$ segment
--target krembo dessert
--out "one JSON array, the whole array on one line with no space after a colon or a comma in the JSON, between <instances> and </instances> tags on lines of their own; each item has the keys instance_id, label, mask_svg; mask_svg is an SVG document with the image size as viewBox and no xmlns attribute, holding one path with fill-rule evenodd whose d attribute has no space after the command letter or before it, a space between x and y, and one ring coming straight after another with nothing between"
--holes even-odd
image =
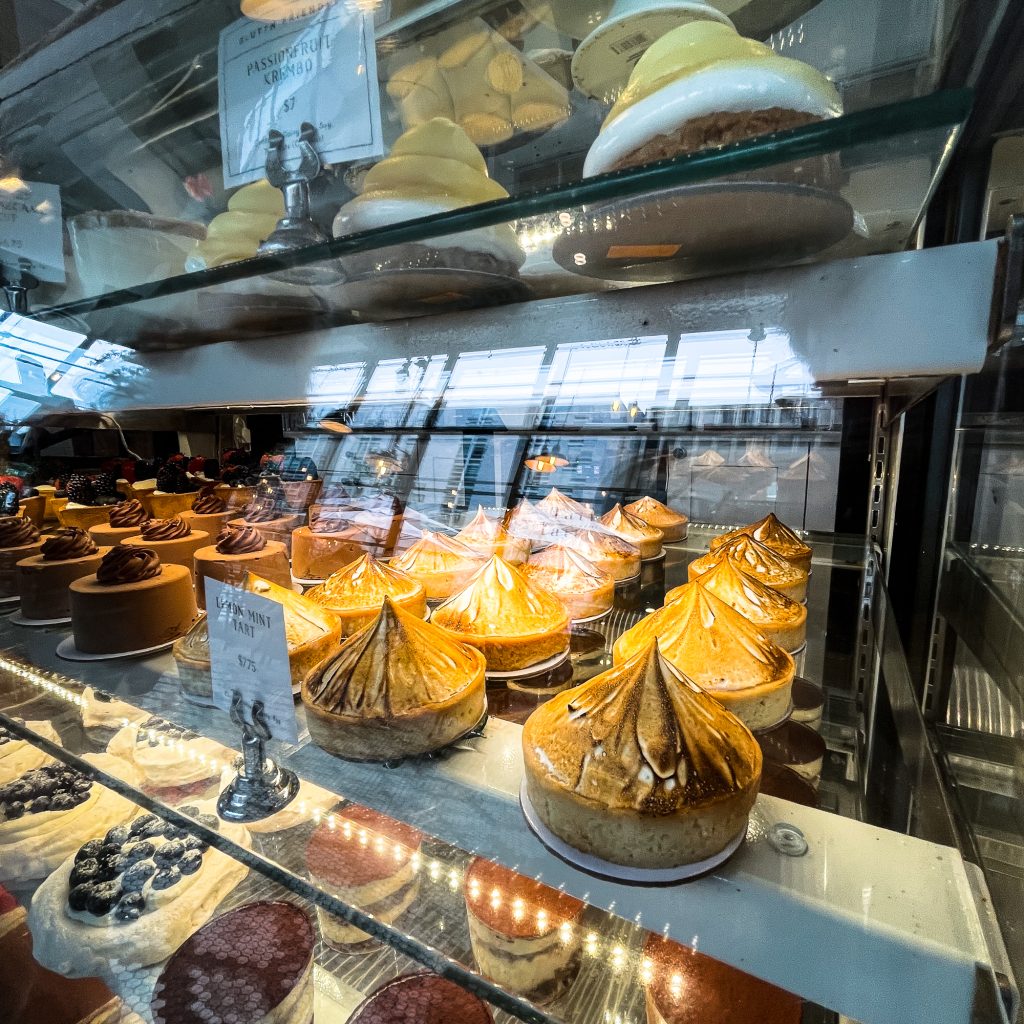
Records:
<instances>
[{"instance_id":1,"label":"krembo dessert","mask_svg":"<svg viewBox=\"0 0 1024 1024\"><path fill-rule=\"evenodd\" d=\"M508 192L488 176L487 166L479 150L460 127L446 118L435 118L410 129L397 139L388 155L367 173L358 196L342 207L334 221L334 233L337 237L508 197ZM516 277L525 256L510 225L497 225L343 258L347 270L353 274L397 267L467 269Z\"/></svg>"},{"instance_id":2,"label":"krembo dessert","mask_svg":"<svg viewBox=\"0 0 1024 1024\"><path fill-rule=\"evenodd\" d=\"M629 658L580 686L560 693L537 709L527 721L522 734L526 788L534 811L552 833L575 848L609 862L637 868L667 868L701 862L723 851L744 832L758 789L762 759L755 738L738 718L668 661L652 638Z\"/></svg>"},{"instance_id":3,"label":"krembo dessert","mask_svg":"<svg viewBox=\"0 0 1024 1024\"><path fill-rule=\"evenodd\" d=\"M386 598L422 619L426 613L426 598L423 586L410 576L386 563L379 562L367 553L332 575L327 581L310 589L305 596L316 604L331 611L341 622L342 636L350 636L375 619Z\"/></svg>"},{"instance_id":4,"label":"krembo dessert","mask_svg":"<svg viewBox=\"0 0 1024 1024\"><path fill-rule=\"evenodd\" d=\"M710 549L715 552L741 535L749 536L788 560L809 574L811 570L812 548L801 540L799 536L776 517L773 512L758 521L711 540Z\"/></svg>"},{"instance_id":5,"label":"krembo dessert","mask_svg":"<svg viewBox=\"0 0 1024 1024\"><path fill-rule=\"evenodd\" d=\"M661 530L667 543L685 539L687 535L689 517L672 509L653 497L646 496L624 506L626 512L642 520L649 525Z\"/></svg>"},{"instance_id":6,"label":"krembo dessert","mask_svg":"<svg viewBox=\"0 0 1024 1024\"><path fill-rule=\"evenodd\" d=\"M765 44L741 37L731 25L708 21L693 21L668 32L650 46L637 63L626 86L609 113L586 158L583 174L588 177L711 147L718 147L754 136L840 116L843 106L834 86L820 71L799 61L781 56Z\"/></svg>"},{"instance_id":7,"label":"krembo dessert","mask_svg":"<svg viewBox=\"0 0 1024 1024\"><path fill-rule=\"evenodd\" d=\"M192 574L194 567L195 553L208 543L209 536L206 532L193 529L189 521L180 515L167 519L151 519L141 524L140 534L124 539L121 544L131 547L145 547L156 552L162 564L183 566Z\"/></svg>"},{"instance_id":8,"label":"krembo dessert","mask_svg":"<svg viewBox=\"0 0 1024 1024\"><path fill-rule=\"evenodd\" d=\"M313 670L301 685L311 737L318 745L338 756L355 760L387 760L426 753L443 748L473 729L482 719L486 710L483 655L385 597L383 606L375 619L344 642L338 654Z\"/></svg>"},{"instance_id":9,"label":"krembo dessert","mask_svg":"<svg viewBox=\"0 0 1024 1024\"><path fill-rule=\"evenodd\" d=\"M767 586L796 601L803 601L806 596L808 574L804 569L775 552L749 535L740 534L707 554L689 563L687 568L688 578L691 582L726 558L730 558L741 571L756 578Z\"/></svg>"},{"instance_id":10,"label":"krembo dessert","mask_svg":"<svg viewBox=\"0 0 1024 1024\"><path fill-rule=\"evenodd\" d=\"M486 658L488 671L517 671L535 665L567 650L569 643L569 617L562 603L555 597L528 580L520 571L494 555L464 589L434 610L431 621L457 639L478 648Z\"/></svg>"},{"instance_id":11,"label":"krembo dessert","mask_svg":"<svg viewBox=\"0 0 1024 1024\"><path fill-rule=\"evenodd\" d=\"M185 261L185 270L190 272L203 270L256 256L259 246L273 231L285 212L282 192L264 179L239 188L228 200L227 211L214 217L207 228L205 239L198 241Z\"/></svg>"},{"instance_id":12,"label":"krembo dessert","mask_svg":"<svg viewBox=\"0 0 1024 1024\"><path fill-rule=\"evenodd\" d=\"M557 597L565 607L573 621L592 618L610 610L613 603L615 581L611 576L596 567L576 551L561 544L554 544L531 556L522 571L528 580Z\"/></svg>"},{"instance_id":13,"label":"krembo dessert","mask_svg":"<svg viewBox=\"0 0 1024 1024\"><path fill-rule=\"evenodd\" d=\"M737 716L751 729L761 729L775 724L788 714L795 667L792 657L750 622L709 591L697 584L671 603L649 615L619 637L613 648L614 662L620 664L629 660L656 640L664 656L683 674L695 682Z\"/></svg>"},{"instance_id":14,"label":"krembo dessert","mask_svg":"<svg viewBox=\"0 0 1024 1024\"><path fill-rule=\"evenodd\" d=\"M639 548L641 560L647 560L657 558L662 554L664 535L661 530L648 524L641 519L624 510L619 503L597 520L621 538Z\"/></svg>"},{"instance_id":15,"label":"krembo dessert","mask_svg":"<svg viewBox=\"0 0 1024 1024\"><path fill-rule=\"evenodd\" d=\"M200 548L195 552L194 561L199 608L206 608L205 579L209 578L235 586L241 586L249 572L286 587L291 587L291 573L287 554L283 544L268 541L252 526L229 526L217 537L216 544Z\"/></svg>"},{"instance_id":16,"label":"krembo dessert","mask_svg":"<svg viewBox=\"0 0 1024 1024\"><path fill-rule=\"evenodd\" d=\"M89 528L89 535L98 546L114 546L129 537L139 534L142 524L149 520L150 516L146 509L139 500L133 498L109 507L109 522L99 523Z\"/></svg>"},{"instance_id":17,"label":"krembo dessert","mask_svg":"<svg viewBox=\"0 0 1024 1024\"><path fill-rule=\"evenodd\" d=\"M19 516L2 516L0 520L0 600L18 596L19 575L17 568L18 562L39 553L42 547L42 541L40 532L29 519Z\"/></svg>"},{"instance_id":18,"label":"krembo dessert","mask_svg":"<svg viewBox=\"0 0 1024 1024\"><path fill-rule=\"evenodd\" d=\"M172 642L188 632L198 615L190 571L179 565L162 565L158 555L150 548L123 545L108 549L95 573L72 582L70 586L71 625L75 645L80 652L98 654L118 654L148 649Z\"/></svg>"},{"instance_id":19,"label":"krembo dessert","mask_svg":"<svg viewBox=\"0 0 1024 1024\"><path fill-rule=\"evenodd\" d=\"M67 527L56 531L45 539L39 552L17 562L18 588L21 599L21 614L26 619L44 620L65 618L70 615L69 587L73 581L96 572L108 548L99 548L85 531L75 527Z\"/></svg>"},{"instance_id":20,"label":"krembo dessert","mask_svg":"<svg viewBox=\"0 0 1024 1024\"><path fill-rule=\"evenodd\" d=\"M425 530L417 541L392 561L392 565L423 584L428 601L444 601L463 588L486 561L485 556L480 552L451 537Z\"/></svg>"}]
</instances>

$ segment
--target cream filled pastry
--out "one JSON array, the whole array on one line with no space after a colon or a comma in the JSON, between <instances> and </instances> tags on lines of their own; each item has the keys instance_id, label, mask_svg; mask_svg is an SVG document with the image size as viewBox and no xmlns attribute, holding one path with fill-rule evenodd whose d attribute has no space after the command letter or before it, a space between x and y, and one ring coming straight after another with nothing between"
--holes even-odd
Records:
<instances>
[{"instance_id":1,"label":"cream filled pastry","mask_svg":"<svg viewBox=\"0 0 1024 1024\"><path fill-rule=\"evenodd\" d=\"M615 581L609 574L599 569L576 551L561 544L554 544L533 555L522 569L523 574L533 583L557 597L567 609L571 620L588 619L608 611L613 605Z\"/></svg>"},{"instance_id":2,"label":"cream filled pastry","mask_svg":"<svg viewBox=\"0 0 1024 1024\"><path fill-rule=\"evenodd\" d=\"M619 503L597 520L621 538L638 547L642 560L654 559L662 555L664 535L662 531L624 510Z\"/></svg>"},{"instance_id":3,"label":"cream filled pastry","mask_svg":"<svg viewBox=\"0 0 1024 1024\"><path fill-rule=\"evenodd\" d=\"M686 539L688 526L688 517L684 514L676 511L653 497L647 496L624 506L625 511L662 531L665 543Z\"/></svg>"},{"instance_id":4,"label":"cream filled pastry","mask_svg":"<svg viewBox=\"0 0 1024 1024\"><path fill-rule=\"evenodd\" d=\"M756 578L767 586L796 601L803 601L806 596L808 577L806 570L785 558L747 534L739 534L705 555L689 563L687 568L688 580L692 582L725 558L731 558L741 571Z\"/></svg>"},{"instance_id":5,"label":"cream filled pastry","mask_svg":"<svg viewBox=\"0 0 1024 1024\"><path fill-rule=\"evenodd\" d=\"M78 847L40 887L33 900L29 918L36 958L45 966L69 977L101 976L115 991L125 993L135 968L161 963L215 912L222 899L246 876L247 868L232 857L213 848L202 840L150 813L141 813ZM246 828L219 820L212 802L181 809L235 845L250 846Z\"/></svg>"},{"instance_id":6,"label":"cream filled pastry","mask_svg":"<svg viewBox=\"0 0 1024 1024\"><path fill-rule=\"evenodd\" d=\"M663 656L653 637L629 658L579 687L562 692L538 708L527 721L522 734L526 788L536 814L555 835L579 850L614 863L640 868L665 868L700 862L719 853L744 832L758 790L762 759L758 744L743 723Z\"/></svg>"},{"instance_id":7,"label":"cream filled pastry","mask_svg":"<svg viewBox=\"0 0 1024 1024\"><path fill-rule=\"evenodd\" d=\"M32 769L37 768L53 760L45 751L26 740L20 738L0 723L0 784L6 783L15 779ZM60 744L61 740L59 735L48 721L26 721L16 720L32 732L52 742Z\"/></svg>"},{"instance_id":8,"label":"cream filled pastry","mask_svg":"<svg viewBox=\"0 0 1024 1024\"><path fill-rule=\"evenodd\" d=\"M342 636L349 636L375 619L387 596L396 604L423 619L426 613L426 594L421 584L405 573L366 554L332 575L327 581L310 589L305 596L316 604L331 611L341 621Z\"/></svg>"},{"instance_id":9,"label":"cream filled pastry","mask_svg":"<svg viewBox=\"0 0 1024 1024\"><path fill-rule=\"evenodd\" d=\"M421 583L425 590L427 599L433 601L446 600L464 587L485 562L485 557L482 553L455 539L445 535L425 530L417 541L390 563L393 567L407 574Z\"/></svg>"},{"instance_id":10,"label":"cream filled pastry","mask_svg":"<svg viewBox=\"0 0 1024 1024\"><path fill-rule=\"evenodd\" d=\"M453 640L447 632L404 610L387 597L377 617L344 642L338 654L318 667L303 681L302 694L311 736L318 745L339 756L356 760L384 760L427 753L445 747L471 730L485 716L484 656L478 650Z\"/></svg>"},{"instance_id":11,"label":"cream filled pastry","mask_svg":"<svg viewBox=\"0 0 1024 1024\"><path fill-rule=\"evenodd\" d=\"M788 560L809 574L811 570L812 548L801 540L797 534L778 519L774 513L770 513L758 521L713 539L710 544L710 551L715 552L741 535L749 536Z\"/></svg>"},{"instance_id":12,"label":"cream filled pastry","mask_svg":"<svg viewBox=\"0 0 1024 1024\"><path fill-rule=\"evenodd\" d=\"M338 237L508 197L508 191L489 177L484 158L462 128L446 118L434 118L407 131L395 141L390 153L367 173L358 196L342 207L334 221L334 234ZM387 263L390 257L421 266L457 266L515 275L525 256L510 225L498 225L435 238L374 254L376 264Z\"/></svg>"},{"instance_id":13,"label":"cream filled pastry","mask_svg":"<svg viewBox=\"0 0 1024 1024\"><path fill-rule=\"evenodd\" d=\"M788 713L795 666L792 657L750 622L709 591L696 584L673 602L647 616L619 637L613 648L614 662L619 664L631 658L657 639L661 652L681 672L694 681L735 714L751 729L761 729L779 722Z\"/></svg>"},{"instance_id":14,"label":"cream filled pastry","mask_svg":"<svg viewBox=\"0 0 1024 1024\"><path fill-rule=\"evenodd\" d=\"M472 579L466 587L435 610L430 621L458 639L479 649L486 657L488 671L517 671L546 660L569 649L569 618L564 606L556 597L532 583L517 569L495 555Z\"/></svg>"},{"instance_id":15,"label":"cream filled pastry","mask_svg":"<svg viewBox=\"0 0 1024 1024\"><path fill-rule=\"evenodd\" d=\"M518 565L526 561L530 554L531 546L529 541L511 534L501 520L488 517L481 505L474 518L456 534L456 539L487 557L498 555L511 564Z\"/></svg>"},{"instance_id":16,"label":"cream filled pastry","mask_svg":"<svg viewBox=\"0 0 1024 1024\"><path fill-rule=\"evenodd\" d=\"M586 158L583 174L588 177L711 147L722 146L748 137L841 116L843 106L835 87L821 72L803 62L780 56L767 45L740 36L730 24L696 20L668 32L650 46L637 63L627 85L612 108Z\"/></svg>"},{"instance_id":17,"label":"cream filled pastry","mask_svg":"<svg viewBox=\"0 0 1024 1024\"><path fill-rule=\"evenodd\" d=\"M334 814L334 825L324 821L311 836L306 850L306 863L311 879L349 905L372 915L383 924L393 925L412 904L420 890L419 859L423 834L413 827L358 804L350 804ZM349 951L371 949L375 944L368 933L317 907L323 939L336 948Z\"/></svg>"},{"instance_id":18,"label":"cream filled pastry","mask_svg":"<svg viewBox=\"0 0 1024 1024\"><path fill-rule=\"evenodd\" d=\"M86 840L98 835L132 815L133 806L129 801L77 771L59 762L52 762L30 770L0 787L0 882L15 884L43 878L50 874ZM108 754L87 754L84 760L133 787L138 785L140 777L134 766Z\"/></svg>"},{"instance_id":19,"label":"cream filled pastry","mask_svg":"<svg viewBox=\"0 0 1024 1024\"><path fill-rule=\"evenodd\" d=\"M256 256L259 245L275 230L278 220L285 216L283 193L264 179L240 188L229 198L226 212L215 216L207 228L206 239L198 241L185 262L185 270L191 272L211 268Z\"/></svg>"},{"instance_id":20,"label":"cream filled pastry","mask_svg":"<svg viewBox=\"0 0 1024 1024\"><path fill-rule=\"evenodd\" d=\"M806 639L807 607L760 582L757 578L742 571L734 560L725 558L695 581L674 589L666 595L666 604L686 595L688 587L699 585L707 589L760 629L762 633L791 654L802 647Z\"/></svg>"}]
</instances>

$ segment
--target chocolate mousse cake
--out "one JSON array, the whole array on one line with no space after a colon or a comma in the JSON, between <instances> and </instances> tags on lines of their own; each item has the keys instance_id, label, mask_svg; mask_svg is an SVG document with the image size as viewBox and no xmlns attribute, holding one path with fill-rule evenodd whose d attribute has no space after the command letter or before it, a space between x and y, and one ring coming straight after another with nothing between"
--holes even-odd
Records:
<instances>
[{"instance_id":1,"label":"chocolate mousse cake","mask_svg":"<svg viewBox=\"0 0 1024 1024\"><path fill-rule=\"evenodd\" d=\"M488 558L497 554L510 564L520 565L526 561L530 554L532 545L529 539L516 536L510 533L501 520L488 517L481 505L474 517L454 538Z\"/></svg>"},{"instance_id":2,"label":"chocolate mousse cake","mask_svg":"<svg viewBox=\"0 0 1024 1024\"><path fill-rule=\"evenodd\" d=\"M200 530L193 530L190 522L180 515L167 519L151 519L141 524L140 533L121 541L126 546L147 548L155 551L164 565L176 565L186 568L190 573L194 573L195 553L209 542L209 534Z\"/></svg>"},{"instance_id":3,"label":"chocolate mousse cake","mask_svg":"<svg viewBox=\"0 0 1024 1024\"><path fill-rule=\"evenodd\" d=\"M150 1007L154 1024L311 1024L313 1016L313 956L316 939L315 926L307 912L287 901L258 901L241 906L213 919L184 941L164 966L156 983Z\"/></svg>"},{"instance_id":4,"label":"chocolate mousse cake","mask_svg":"<svg viewBox=\"0 0 1024 1024\"><path fill-rule=\"evenodd\" d=\"M358 1006L347 1024L493 1024L492 1012L483 1001L454 982L432 974L419 973L400 976L384 984Z\"/></svg>"},{"instance_id":5,"label":"chocolate mousse cake","mask_svg":"<svg viewBox=\"0 0 1024 1024\"><path fill-rule=\"evenodd\" d=\"M244 508L240 518L229 520L229 525L254 527L264 538L267 542L281 543L291 557L292 531L302 524L303 516L285 509L275 501L263 501L257 498Z\"/></svg>"},{"instance_id":6,"label":"chocolate mousse cake","mask_svg":"<svg viewBox=\"0 0 1024 1024\"><path fill-rule=\"evenodd\" d=\"M487 859L474 856L465 873L465 894L471 944L479 971L512 993L540 1001L549 1000L561 994L575 979L578 972L583 934L580 925L585 906L581 901Z\"/></svg>"},{"instance_id":7,"label":"chocolate mousse cake","mask_svg":"<svg viewBox=\"0 0 1024 1024\"><path fill-rule=\"evenodd\" d=\"M485 564L486 558L482 553L451 537L425 530L417 541L391 562L392 567L401 570L422 584L429 601L444 601L465 587L474 574Z\"/></svg>"},{"instance_id":8,"label":"chocolate mousse cake","mask_svg":"<svg viewBox=\"0 0 1024 1024\"><path fill-rule=\"evenodd\" d=\"M338 654L312 671L304 681L301 690L311 736L318 745L340 757L355 760L385 761L440 750L472 730L483 719L486 708L483 654L452 639L449 634L386 598L376 618L344 642Z\"/></svg>"},{"instance_id":9,"label":"chocolate mousse cake","mask_svg":"<svg viewBox=\"0 0 1024 1024\"><path fill-rule=\"evenodd\" d=\"M113 655L156 647L170 642L186 634L198 616L191 572L180 565L162 565L157 554L150 548L123 545L109 549L95 573L76 580L70 585L71 626L76 648L85 653Z\"/></svg>"},{"instance_id":10,"label":"chocolate mousse cake","mask_svg":"<svg viewBox=\"0 0 1024 1024\"><path fill-rule=\"evenodd\" d=\"M620 636L613 646L614 662L621 664L657 641L662 653L678 670L701 686L742 720L748 728L756 730L775 725L789 713L790 693L795 671L794 659L750 622L705 588L696 583L676 600L644 618Z\"/></svg>"},{"instance_id":11,"label":"chocolate mousse cake","mask_svg":"<svg viewBox=\"0 0 1024 1024\"><path fill-rule=\"evenodd\" d=\"M795 601L802 602L806 596L808 576L806 571L747 534L740 534L705 555L690 562L687 568L688 578L691 582L710 569L725 557L731 558L741 571L758 579L764 584Z\"/></svg>"},{"instance_id":12,"label":"chocolate mousse cake","mask_svg":"<svg viewBox=\"0 0 1024 1024\"><path fill-rule=\"evenodd\" d=\"M28 771L40 767L53 759L43 750L27 740L21 739L0 723L0 784L14 780ZM16 720L32 732L57 744L61 743L60 736L48 721L28 721Z\"/></svg>"},{"instance_id":13,"label":"chocolate mousse cake","mask_svg":"<svg viewBox=\"0 0 1024 1024\"><path fill-rule=\"evenodd\" d=\"M649 934L643 946L643 974L648 1024L707 1024L720 1021L732 1024L800 1024L803 1000L796 996L684 945L658 935Z\"/></svg>"},{"instance_id":14,"label":"chocolate mousse cake","mask_svg":"<svg viewBox=\"0 0 1024 1024\"><path fill-rule=\"evenodd\" d=\"M40 532L29 519L19 516L0 516L0 600L18 596L19 575L17 565L19 561L40 553L43 543Z\"/></svg>"},{"instance_id":15,"label":"chocolate mousse cake","mask_svg":"<svg viewBox=\"0 0 1024 1024\"><path fill-rule=\"evenodd\" d=\"M488 671L504 672L525 669L567 651L569 646L569 618L566 609L556 597L532 583L516 568L494 555L464 589L434 610L431 621L456 639L479 649L486 658Z\"/></svg>"},{"instance_id":16,"label":"chocolate mousse cake","mask_svg":"<svg viewBox=\"0 0 1024 1024\"><path fill-rule=\"evenodd\" d=\"M242 586L247 573L251 571L261 577L286 587L291 587L291 575L287 553L283 544L266 540L254 527L228 525L217 538L216 544L200 548L195 553L194 560L197 598L200 608L205 608L205 595L204 578L210 578L235 586Z\"/></svg>"},{"instance_id":17,"label":"chocolate mousse cake","mask_svg":"<svg viewBox=\"0 0 1024 1024\"><path fill-rule=\"evenodd\" d=\"M333 613L341 622L342 636L350 636L375 619L387 596L395 604L423 619L426 614L426 598L424 588L412 577L388 564L379 562L367 553L335 573L323 583L313 587L304 595L310 600Z\"/></svg>"},{"instance_id":18,"label":"chocolate mousse cake","mask_svg":"<svg viewBox=\"0 0 1024 1024\"><path fill-rule=\"evenodd\" d=\"M610 610L613 604L615 584L613 577L599 569L574 550L559 544L554 544L531 556L522 571L526 578L559 599L565 607L573 621L592 618Z\"/></svg>"},{"instance_id":19,"label":"chocolate mousse cake","mask_svg":"<svg viewBox=\"0 0 1024 1024\"><path fill-rule=\"evenodd\" d=\"M113 546L130 537L138 535L143 524L150 519L150 515L138 499L133 498L109 507L109 521L91 526L88 532L94 543L100 546Z\"/></svg>"},{"instance_id":20,"label":"chocolate mousse cake","mask_svg":"<svg viewBox=\"0 0 1024 1024\"><path fill-rule=\"evenodd\" d=\"M639 868L667 868L698 863L723 851L744 832L758 789L762 759L756 740L742 722L703 689L673 666L650 640L638 653L576 688L560 693L535 711L527 721L522 734L526 788L535 813L553 834L578 850L616 864Z\"/></svg>"},{"instance_id":21,"label":"chocolate mousse cake","mask_svg":"<svg viewBox=\"0 0 1024 1024\"><path fill-rule=\"evenodd\" d=\"M99 548L85 531L74 526L60 529L44 539L40 552L17 562L18 587L21 598L21 613L26 619L45 620L67 618L70 614L69 586L73 581L96 572L108 548Z\"/></svg>"},{"instance_id":22,"label":"chocolate mousse cake","mask_svg":"<svg viewBox=\"0 0 1024 1024\"><path fill-rule=\"evenodd\" d=\"M810 574L813 549L801 540L797 534L778 519L772 512L762 519L712 540L709 547L713 553L740 535L745 535L751 537L800 568L806 573Z\"/></svg>"},{"instance_id":23,"label":"chocolate mousse cake","mask_svg":"<svg viewBox=\"0 0 1024 1024\"><path fill-rule=\"evenodd\" d=\"M213 486L207 486L194 499L190 510L183 514L194 530L206 532L210 537L217 537L230 519L234 517L234 513L228 509L227 503L216 494Z\"/></svg>"},{"instance_id":24,"label":"chocolate mousse cake","mask_svg":"<svg viewBox=\"0 0 1024 1024\"><path fill-rule=\"evenodd\" d=\"M662 531L665 544L685 539L688 531L688 517L650 496L646 496L624 506L625 511L640 519L649 525Z\"/></svg>"},{"instance_id":25,"label":"chocolate mousse cake","mask_svg":"<svg viewBox=\"0 0 1024 1024\"><path fill-rule=\"evenodd\" d=\"M358 804L351 804L334 813L329 820L321 823L310 838L306 853L307 870L313 882L348 905L373 916L383 924L392 926L411 905L418 894L420 849L423 836L417 829ZM377 948L377 943L367 933L318 907L321 935L332 947L347 952L361 952Z\"/></svg>"},{"instance_id":26,"label":"chocolate mousse cake","mask_svg":"<svg viewBox=\"0 0 1024 1024\"><path fill-rule=\"evenodd\" d=\"M624 510L620 504L616 504L611 510L597 520L618 536L637 547L642 561L657 558L662 554L664 535L661 530L648 524L643 520Z\"/></svg>"},{"instance_id":27,"label":"chocolate mousse cake","mask_svg":"<svg viewBox=\"0 0 1024 1024\"><path fill-rule=\"evenodd\" d=\"M97 829L89 841L78 844L73 856L65 860L37 891L28 920L41 964L70 977L99 976L122 993L137 968L161 963L214 913L222 900L245 876L248 869L234 858L154 814L137 812L112 827ZM181 807L182 812L236 845L250 846L245 828L219 820L212 801Z\"/></svg>"}]
</instances>

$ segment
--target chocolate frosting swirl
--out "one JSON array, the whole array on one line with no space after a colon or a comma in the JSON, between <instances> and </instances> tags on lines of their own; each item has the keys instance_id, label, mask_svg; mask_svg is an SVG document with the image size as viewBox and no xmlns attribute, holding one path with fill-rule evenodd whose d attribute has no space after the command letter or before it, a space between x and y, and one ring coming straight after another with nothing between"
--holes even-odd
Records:
<instances>
[{"instance_id":1,"label":"chocolate frosting swirl","mask_svg":"<svg viewBox=\"0 0 1024 1024\"><path fill-rule=\"evenodd\" d=\"M149 541L161 541L177 539L188 536L191 532L191 526L180 516L175 516L167 519L153 519L143 523L141 527L141 534L143 539Z\"/></svg>"},{"instance_id":2,"label":"chocolate frosting swirl","mask_svg":"<svg viewBox=\"0 0 1024 1024\"><path fill-rule=\"evenodd\" d=\"M281 513L274 504L263 504L251 503L243 509L242 518L248 523L255 523L266 522L280 517Z\"/></svg>"},{"instance_id":3,"label":"chocolate frosting swirl","mask_svg":"<svg viewBox=\"0 0 1024 1024\"><path fill-rule=\"evenodd\" d=\"M136 499L130 499L110 509L109 522L112 527L123 528L138 526L146 522L150 517L146 510L140 501Z\"/></svg>"},{"instance_id":4,"label":"chocolate frosting swirl","mask_svg":"<svg viewBox=\"0 0 1024 1024\"><path fill-rule=\"evenodd\" d=\"M198 514L216 514L226 511L227 507L226 503L210 490L201 493L194 501L192 507L192 511Z\"/></svg>"},{"instance_id":5,"label":"chocolate frosting swirl","mask_svg":"<svg viewBox=\"0 0 1024 1024\"><path fill-rule=\"evenodd\" d=\"M11 548L34 543L40 539L40 533L30 520L24 517L6 516L0 518L0 548Z\"/></svg>"},{"instance_id":6,"label":"chocolate frosting swirl","mask_svg":"<svg viewBox=\"0 0 1024 1024\"><path fill-rule=\"evenodd\" d=\"M103 558L97 572L97 582L103 585L114 585L135 582L159 576L162 570L159 556L151 549L132 546L118 546L110 549Z\"/></svg>"},{"instance_id":7,"label":"chocolate frosting swirl","mask_svg":"<svg viewBox=\"0 0 1024 1024\"><path fill-rule=\"evenodd\" d=\"M218 537L216 544L217 551L222 554L242 554L255 553L264 549L267 543L265 539L256 529L246 526L229 526L224 529Z\"/></svg>"},{"instance_id":8,"label":"chocolate frosting swirl","mask_svg":"<svg viewBox=\"0 0 1024 1024\"><path fill-rule=\"evenodd\" d=\"M58 561L74 559L95 554L99 549L85 530L75 527L68 527L58 531L45 540L41 549L41 554L44 561Z\"/></svg>"}]
</instances>

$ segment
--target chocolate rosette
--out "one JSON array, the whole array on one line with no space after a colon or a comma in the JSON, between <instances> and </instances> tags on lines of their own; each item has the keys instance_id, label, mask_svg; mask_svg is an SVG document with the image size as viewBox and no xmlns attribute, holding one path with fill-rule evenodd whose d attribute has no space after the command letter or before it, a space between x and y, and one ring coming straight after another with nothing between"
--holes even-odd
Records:
<instances>
[{"instance_id":1,"label":"chocolate rosette","mask_svg":"<svg viewBox=\"0 0 1024 1024\"><path fill-rule=\"evenodd\" d=\"M251 503L243 508L242 517L246 523L261 523L270 521L279 518L281 514L278 508L273 503Z\"/></svg>"},{"instance_id":2,"label":"chocolate rosette","mask_svg":"<svg viewBox=\"0 0 1024 1024\"><path fill-rule=\"evenodd\" d=\"M265 548L267 542L259 532L251 527L245 526L225 527L218 537L216 544L217 551L222 554L247 554L259 552Z\"/></svg>"},{"instance_id":3,"label":"chocolate rosette","mask_svg":"<svg viewBox=\"0 0 1024 1024\"><path fill-rule=\"evenodd\" d=\"M141 524L141 537L147 541L164 541L182 538L191 534L191 526L180 516L176 516L166 519L154 519Z\"/></svg>"},{"instance_id":4,"label":"chocolate rosette","mask_svg":"<svg viewBox=\"0 0 1024 1024\"><path fill-rule=\"evenodd\" d=\"M41 554L44 561L50 562L76 559L95 554L99 549L85 530L75 527L68 527L58 531L45 540L41 549Z\"/></svg>"},{"instance_id":5,"label":"chocolate rosette","mask_svg":"<svg viewBox=\"0 0 1024 1024\"><path fill-rule=\"evenodd\" d=\"M119 546L113 548L104 556L96 573L97 582L103 585L115 585L143 581L160 575L162 570L159 556L152 549L130 546Z\"/></svg>"},{"instance_id":6,"label":"chocolate rosette","mask_svg":"<svg viewBox=\"0 0 1024 1024\"><path fill-rule=\"evenodd\" d=\"M192 507L192 511L199 515L217 514L226 511L227 507L226 503L215 494L210 488L200 493L193 503Z\"/></svg>"},{"instance_id":7,"label":"chocolate rosette","mask_svg":"<svg viewBox=\"0 0 1024 1024\"><path fill-rule=\"evenodd\" d=\"M149 519L149 514L138 499L129 499L111 509L109 517L110 526L116 528L127 528L141 525Z\"/></svg>"},{"instance_id":8,"label":"chocolate rosette","mask_svg":"<svg viewBox=\"0 0 1024 1024\"><path fill-rule=\"evenodd\" d=\"M10 548L22 546L34 543L40 539L40 533L30 520L24 517L9 517L0 517L0 548Z\"/></svg>"}]
</instances>

